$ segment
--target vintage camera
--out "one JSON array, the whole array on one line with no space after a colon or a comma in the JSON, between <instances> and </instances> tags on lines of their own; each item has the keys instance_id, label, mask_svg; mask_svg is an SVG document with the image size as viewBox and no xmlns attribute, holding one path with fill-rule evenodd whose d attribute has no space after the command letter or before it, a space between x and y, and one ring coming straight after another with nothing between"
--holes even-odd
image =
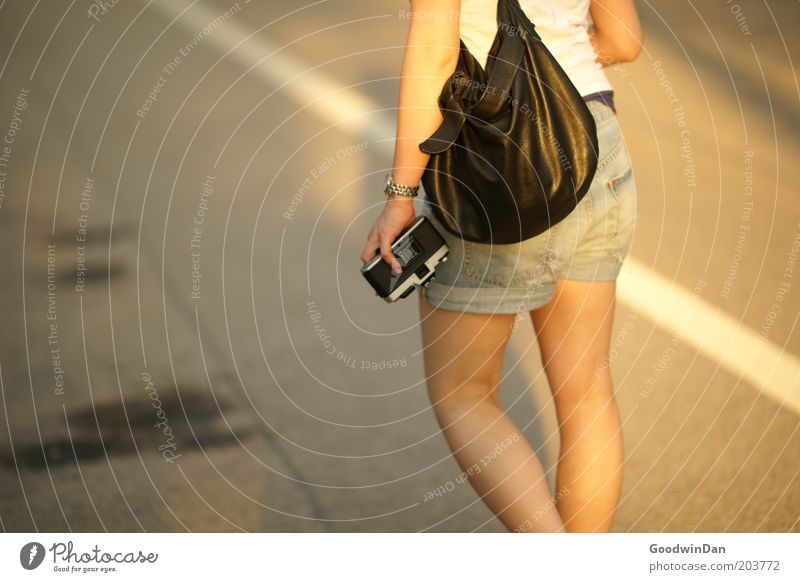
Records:
<instances>
[{"instance_id":1,"label":"vintage camera","mask_svg":"<svg viewBox=\"0 0 800 582\"><path fill-rule=\"evenodd\" d=\"M361 273L380 297L387 302L394 302L411 294L417 286L427 286L434 277L436 266L447 259L449 248L443 238L426 216L419 216L412 225L406 228L392 245L392 251L403 268L401 275L394 275L390 266L380 255L380 249L376 250L377 255L361 267Z\"/></svg>"}]
</instances>

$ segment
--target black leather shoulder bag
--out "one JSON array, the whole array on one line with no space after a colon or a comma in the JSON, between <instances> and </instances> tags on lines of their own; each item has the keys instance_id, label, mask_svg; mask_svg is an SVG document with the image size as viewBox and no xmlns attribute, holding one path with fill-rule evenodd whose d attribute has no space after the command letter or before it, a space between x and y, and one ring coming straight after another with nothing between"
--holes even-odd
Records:
<instances>
[{"instance_id":1,"label":"black leather shoulder bag","mask_svg":"<svg viewBox=\"0 0 800 582\"><path fill-rule=\"evenodd\" d=\"M419 146L422 152L431 154L422 182L434 216L454 235L473 242L497 244L517 243L542 233L566 218L588 191L597 167L598 144L594 118L574 85L546 47L517 0L499 0L497 16L498 29L484 70L462 41L456 71L445 85L438 101L444 120L434 134Z\"/></svg>"}]
</instances>

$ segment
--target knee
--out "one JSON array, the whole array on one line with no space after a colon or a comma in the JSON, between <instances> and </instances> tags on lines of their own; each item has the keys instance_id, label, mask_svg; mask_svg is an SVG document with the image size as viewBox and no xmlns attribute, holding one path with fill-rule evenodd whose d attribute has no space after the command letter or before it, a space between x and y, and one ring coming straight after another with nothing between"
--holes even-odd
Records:
<instances>
[{"instance_id":1,"label":"knee","mask_svg":"<svg viewBox=\"0 0 800 582\"><path fill-rule=\"evenodd\" d=\"M459 382L433 381L428 381L428 393L432 406L439 412L457 411L472 407L480 403L488 402L499 406L499 397L500 377L492 378L482 377Z\"/></svg>"},{"instance_id":2,"label":"knee","mask_svg":"<svg viewBox=\"0 0 800 582\"><path fill-rule=\"evenodd\" d=\"M569 408L579 406L603 406L614 397L613 383L608 368L604 366L599 366L579 373L575 373L571 375L558 385L552 387L554 400L557 407L562 408Z\"/></svg>"}]
</instances>

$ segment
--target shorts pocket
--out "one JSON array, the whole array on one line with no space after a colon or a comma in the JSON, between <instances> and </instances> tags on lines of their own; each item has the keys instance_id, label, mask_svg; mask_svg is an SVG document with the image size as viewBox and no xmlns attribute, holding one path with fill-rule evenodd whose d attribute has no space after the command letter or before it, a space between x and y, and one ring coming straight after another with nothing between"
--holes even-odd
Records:
<instances>
[{"instance_id":1,"label":"shorts pocket","mask_svg":"<svg viewBox=\"0 0 800 582\"><path fill-rule=\"evenodd\" d=\"M638 216L635 181L632 165L629 157L625 156L626 162L621 169L616 169L606 183L614 199L616 220L615 235L626 247L630 240Z\"/></svg>"}]
</instances>

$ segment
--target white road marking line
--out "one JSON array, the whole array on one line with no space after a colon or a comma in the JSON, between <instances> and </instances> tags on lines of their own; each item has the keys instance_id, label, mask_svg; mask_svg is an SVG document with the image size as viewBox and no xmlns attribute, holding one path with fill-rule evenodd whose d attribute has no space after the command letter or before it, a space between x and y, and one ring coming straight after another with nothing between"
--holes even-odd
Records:
<instances>
[{"instance_id":1,"label":"white road marking line","mask_svg":"<svg viewBox=\"0 0 800 582\"><path fill-rule=\"evenodd\" d=\"M694 347L706 358L717 362L730 373L742 378L786 408L800 415L800 360L764 336L743 325L737 320L668 278L649 268L629 255L626 259L618 281L618 301L633 307L667 333L672 333ZM367 138L390 148L393 143L394 122L381 105L290 55L287 51L254 37L255 33L229 20L205 38L203 44L214 46L228 58L249 69L267 84L280 86L282 94L298 103L325 122L338 125L338 129L361 140ZM207 6L195 4L177 23L190 32L200 30L219 17L220 13ZM185 7L173 2L152 3L152 8L172 19Z\"/></svg>"},{"instance_id":2,"label":"white road marking line","mask_svg":"<svg viewBox=\"0 0 800 582\"><path fill-rule=\"evenodd\" d=\"M784 406L800 415L800 360L762 334L754 331L735 318L670 279L647 267L639 261L627 257L618 280L618 299L632 306L666 332L680 337L682 341L693 346L706 358L718 362L731 373L743 379Z\"/></svg>"}]
</instances>

